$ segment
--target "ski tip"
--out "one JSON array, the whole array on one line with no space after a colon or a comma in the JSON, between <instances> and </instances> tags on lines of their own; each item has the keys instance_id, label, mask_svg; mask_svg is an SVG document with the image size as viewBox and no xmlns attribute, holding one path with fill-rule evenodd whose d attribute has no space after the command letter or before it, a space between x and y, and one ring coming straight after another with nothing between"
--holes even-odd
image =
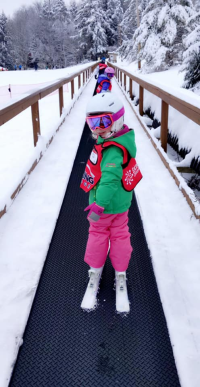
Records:
<instances>
[{"instance_id":1,"label":"ski tip","mask_svg":"<svg viewBox=\"0 0 200 387\"><path fill-rule=\"evenodd\" d=\"M116 310L118 314L126 314L130 312L130 304L129 301L126 305L122 305L124 304L120 305L118 305L120 304L116 305Z\"/></svg>"},{"instance_id":2,"label":"ski tip","mask_svg":"<svg viewBox=\"0 0 200 387\"><path fill-rule=\"evenodd\" d=\"M87 300L85 301L84 299L81 304L81 308L84 310L90 311L95 310L97 306L97 302L90 302Z\"/></svg>"}]
</instances>

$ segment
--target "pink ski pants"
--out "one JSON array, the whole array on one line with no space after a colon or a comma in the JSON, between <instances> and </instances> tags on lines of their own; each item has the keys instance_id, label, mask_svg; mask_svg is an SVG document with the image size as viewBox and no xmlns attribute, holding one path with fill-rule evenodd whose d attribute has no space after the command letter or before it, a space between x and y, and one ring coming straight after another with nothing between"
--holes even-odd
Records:
<instances>
[{"instance_id":1,"label":"pink ski pants","mask_svg":"<svg viewBox=\"0 0 200 387\"><path fill-rule=\"evenodd\" d=\"M128 211L120 214L103 214L98 222L90 222L88 242L87 243L84 261L89 265L94 268L98 268L102 267L105 263L108 252L109 244L110 240L110 250L109 254L111 261L112 265L116 271L125 271L128 267L129 262L131 255L132 249L130 241L130 235L128 225Z\"/></svg>"}]
</instances>

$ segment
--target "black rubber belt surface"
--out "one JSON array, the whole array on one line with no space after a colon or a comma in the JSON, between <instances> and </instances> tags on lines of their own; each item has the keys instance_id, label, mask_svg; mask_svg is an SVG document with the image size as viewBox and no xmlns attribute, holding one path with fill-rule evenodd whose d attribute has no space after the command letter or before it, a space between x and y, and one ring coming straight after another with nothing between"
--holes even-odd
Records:
<instances>
[{"instance_id":1,"label":"black rubber belt surface","mask_svg":"<svg viewBox=\"0 0 200 387\"><path fill-rule=\"evenodd\" d=\"M30 316L24 336L24 343L20 350L18 358L9 387L114 387L118 386L125 387L131 386L140 387L180 387L166 324L152 268L150 253L148 249L138 208L134 196L130 214L130 230L132 234L132 245L134 249L128 271L128 291L131 304L131 311L129 315L123 317L115 312L114 271L108 258L104 270L100 287L98 308L92 312L85 312L81 310L80 305L88 282L87 273L88 267L83 261L88 232L88 224L84 210L88 202L88 196L79 187L85 164L93 143L89 136L89 130L85 128L57 223Z\"/></svg>"}]
</instances>

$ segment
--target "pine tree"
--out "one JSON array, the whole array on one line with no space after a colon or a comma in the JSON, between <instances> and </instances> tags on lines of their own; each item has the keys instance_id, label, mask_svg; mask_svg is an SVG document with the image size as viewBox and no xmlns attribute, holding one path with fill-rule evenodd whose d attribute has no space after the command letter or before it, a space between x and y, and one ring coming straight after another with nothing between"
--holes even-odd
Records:
<instances>
[{"instance_id":1,"label":"pine tree","mask_svg":"<svg viewBox=\"0 0 200 387\"><path fill-rule=\"evenodd\" d=\"M139 3L140 18L141 16L142 18L142 13L144 12L147 7L149 3L149 0L140 0Z\"/></svg>"},{"instance_id":2,"label":"pine tree","mask_svg":"<svg viewBox=\"0 0 200 387\"><path fill-rule=\"evenodd\" d=\"M108 25L105 19L105 13L101 6L101 0L88 0L86 3L82 0L79 6L77 16L75 20L77 33L79 37L80 41L79 46L82 53L82 58L86 59L96 59L97 55L106 51L107 45L106 29Z\"/></svg>"},{"instance_id":3,"label":"pine tree","mask_svg":"<svg viewBox=\"0 0 200 387\"><path fill-rule=\"evenodd\" d=\"M70 20L72 17L72 21L74 21L77 15L78 9L78 7L75 1L72 1L69 7Z\"/></svg>"},{"instance_id":4,"label":"pine tree","mask_svg":"<svg viewBox=\"0 0 200 387\"><path fill-rule=\"evenodd\" d=\"M121 54L122 58L126 58L131 60L135 59L137 52L138 51L134 49L133 35L135 31L137 28L137 13L136 2L135 0L131 0L127 9L125 13L122 21L120 27L121 25L122 40L122 44L119 50L120 54Z\"/></svg>"},{"instance_id":5,"label":"pine tree","mask_svg":"<svg viewBox=\"0 0 200 387\"><path fill-rule=\"evenodd\" d=\"M79 51L78 49L80 59L86 59L88 51L91 47L91 43L89 38L87 34L87 21L90 16L90 6L91 0L86 2L83 0L79 3L77 15L75 20L76 30L77 34L76 32L75 38L79 39Z\"/></svg>"},{"instance_id":6,"label":"pine tree","mask_svg":"<svg viewBox=\"0 0 200 387\"><path fill-rule=\"evenodd\" d=\"M193 0L193 3L197 12L199 12L200 10L200 0Z\"/></svg>"},{"instance_id":7,"label":"pine tree","mask_svg":"<svg viewBox=\"0 0 200 387\"><path fill-rule=\"evenodd\" d=\"M52 67L54 66L55 42L55 36L53 26L55 20L54 15L53 5L52 1L46 0L43 2L40 15L41 23L41 40L43 47L43 59L44 63L49 64L51 68Z\"/></svg>"},{"instance_id":8,"label":"pine tree","mask_svg":"<svg viewBox=\"0 0 200 387\"><path fill-rule=\"evenodd\" d=\"M185 32L186 34L186 27L189 17L193 16L195 12L191 0L151 0L149 4L144 11L143 14L140 26L135 32L134 36L135 46L136 47L140 44L141 49L137 59L145 59L146 62L142 70L148 72L155 71L160 71L169 68L170 66L179 62L183 51L182 39Z\"/></svg>"},{"instance_id":9,"label":"pine tree","mask_svg":"<svg viewBox=\"0 0 200 387\"><path fill-rule=\"evenodd\" d=\"M11 56L11 50L12 48L10 35L9 37L8 32L8 20L4 13L2 11L2 14L0 16L0 66L5 67L9 69L12 69L13 67L13 62Z\"/></svg>"},{"instance_id":10,"label":"pine tree","mask_svg":"<svg viewBox=\"0 0 200 387\"><path fill-rule=\"evenodd\" d=\"M88 52L91 56L91 58L96 59L98 55L105 52L107 48L106 26L103 9L102 11L100 0L91 0L91 3L90 16L86 23L87 31L87 35L89 39L91 47L88 51Z\"/></svg>"},{"instance_id":11,"label":"pine tree","mask_svg":"<svg viewBox=\"0 0 200 387\"><path fill-rule=\"evenodd\" d=\"M66 66L67 50L68 48L66 44L66 40L65 38L67 34L68 36L68 28L69 18L70 18L68 10L63 0L54 0L52 10L54 22L53 23L54 45L54 65L60 68Z\"/></svg>"},{"instance_id":12,"label":"pine tree","mask_svg":"<svg viewBox=\"0 0 200 387\"><path fill-rule=\"evenodd\" d=\"M59 21L59 22L63 23L69 18L69 14L66 6L64 0L54 0L54 2L52 8L52 13L55 21Z\"/></svg>"},{"instance_id":13,"label":"pine tree","mask_svg":"<svg viewBox=\"0 0 200 387\"><path fill-rule=\"evenodd\" d=\"M182 70L186 70L184 87L190 89L188 88L199 89L200 91L200 12L188 20L188 27L190 31L188 35L185 37L184 41L185 51L183 55L183 60L184 58Z\"/></svg>"},{"instance_id":14,"label":"pine tree","mask_svg":"<svg viewBox=\"0 0 200 387\"><path fill-rule=\"evenodd\" d=\"M107 34L108 42L108 46L115 46L116 49L121 43L122 38L121 27L121 23L123 19L123 9L121 5L121 1L119 0L108 0L107 4L106 21L108 25L106 30Z\"/></svg>"}]
</instances>

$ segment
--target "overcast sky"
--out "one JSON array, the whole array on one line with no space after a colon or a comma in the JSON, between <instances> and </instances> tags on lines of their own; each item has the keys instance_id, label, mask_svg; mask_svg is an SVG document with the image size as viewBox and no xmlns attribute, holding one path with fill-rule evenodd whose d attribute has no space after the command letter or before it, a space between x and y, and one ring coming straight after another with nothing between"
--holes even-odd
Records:
<instances>
[{"instance_id":1,"label":"overcast sky","mask_svg":"<svg viewBox=\"0 0 200 387\"><path fill-rule=\"evenodd\" d=\"M22 6L24 5L29 6L34 4L35 0L0 0L0 14L3 10L7 17L8 16L12 16L14 12ZM65 0L66 5L68 5L70 2L70 0ZM42 3L42 0L41 1Z\"/></svg>"}]
</instances>

